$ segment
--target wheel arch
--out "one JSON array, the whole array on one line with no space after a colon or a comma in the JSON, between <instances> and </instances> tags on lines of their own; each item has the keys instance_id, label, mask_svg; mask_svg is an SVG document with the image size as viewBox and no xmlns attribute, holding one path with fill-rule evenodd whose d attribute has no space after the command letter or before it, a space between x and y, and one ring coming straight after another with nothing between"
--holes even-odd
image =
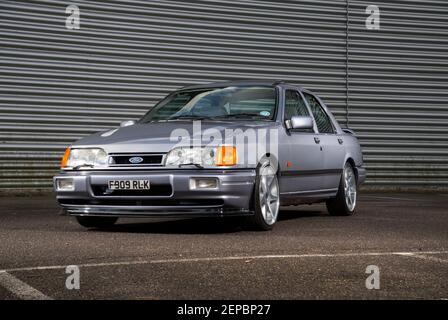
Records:
<instances>
[{"instance_id":1,"label":"wheel arch","mask_svg":"<svg viewBox=\"0 0 448 320\"><path fill-rule=\"evenodd\" d=\"M345 163L349 163L352 167L353 171L355 175L356 181L358 181L358 174L356 164L353 158L349 156L348 156L344 163L344 167L345 165Z\"/></svg>"},{"instance_id":2,"label":"wheel arch","mask_svg":"<svg viewBox=\"0 0 448 320\"><path fill-rule=\"evenodd\" d=\"M277 169L276 173L279 177L281 171L280 164L278 159L274 154L267 152L261 157L260 158L257 165L257 169L259 168L262 162L268 160L276 165L276 169Z\"/></svg>"}]
</instances>

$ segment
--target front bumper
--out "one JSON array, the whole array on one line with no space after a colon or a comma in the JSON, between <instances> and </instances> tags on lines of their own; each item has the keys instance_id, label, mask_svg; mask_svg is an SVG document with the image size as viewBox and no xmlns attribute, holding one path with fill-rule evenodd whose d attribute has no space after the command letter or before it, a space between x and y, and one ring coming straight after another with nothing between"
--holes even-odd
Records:
<instances>
[{"instance_id":1,"label":"front bumper","mask_svg":"<svg viewBox=\"0 0 448 320\"><path fill-rule=\"evenodd\" d=\"M54 184L58 202L68 214L82 216L148 217L182 217L247 215L252 214L251 203L256 174L254 169L223 170L184 169L174 170L117 171L95 171L63 172L54 178ZM149 191L127 192L111 191L106 187L109 180L125 180L150 180L151 187ZM190 178L215 178L219 181L216 189L190 189ZM59 191L55 182L59 179L73 179L74 187L71 191Z\"/></svg>"}]
</instances>

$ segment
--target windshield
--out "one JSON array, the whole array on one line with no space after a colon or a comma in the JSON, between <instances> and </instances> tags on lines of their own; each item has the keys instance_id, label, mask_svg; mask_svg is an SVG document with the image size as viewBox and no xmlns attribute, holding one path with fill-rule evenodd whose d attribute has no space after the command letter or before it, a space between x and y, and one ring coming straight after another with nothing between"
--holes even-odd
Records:
<instances>
[{"instance_id":1,"label":"windshield","mask_svg":"<svg viewBox=\"0 0 448 320\"><path fill-rule=\"evenodd\" d=\"M187 91L180 91L170 95L159 103L142 118L140 122L163 121L186 119L211 119L215 120L226 119L241 119L270 120L274 119L276 108L276 90L274 87L262 86L229 86L231 87L202 89Z\"/></svg>"}]
</instances>

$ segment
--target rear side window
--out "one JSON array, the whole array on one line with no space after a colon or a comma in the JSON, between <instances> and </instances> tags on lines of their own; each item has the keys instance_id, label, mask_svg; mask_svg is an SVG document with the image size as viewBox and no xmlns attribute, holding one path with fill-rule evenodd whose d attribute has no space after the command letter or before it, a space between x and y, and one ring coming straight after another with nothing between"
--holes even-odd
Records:
<instances>
[{"instance_id":1,"label":"rear side window","mask_svg":"<svg viewBox=\"0 0 448 320\"><path fill-rule=\"evenodd\" d=\"M302 98L297 91L293 90L286 90L285 95L285 120L290 120L292 116L310 116L307 108Z\"/></svg>"},{"instance_id":2,"label":"rear side window","mask_svg":"<svg viewBox=\"0 0 448 320\"><path fill-rule=\"evenodd\" d=\"M307 93L304 93L305 99L307 100L316 122L316 124L320 133L334 133L333 125L332 124L331 120L319 102L314 96Z\"/></svg>"}]
</instances>

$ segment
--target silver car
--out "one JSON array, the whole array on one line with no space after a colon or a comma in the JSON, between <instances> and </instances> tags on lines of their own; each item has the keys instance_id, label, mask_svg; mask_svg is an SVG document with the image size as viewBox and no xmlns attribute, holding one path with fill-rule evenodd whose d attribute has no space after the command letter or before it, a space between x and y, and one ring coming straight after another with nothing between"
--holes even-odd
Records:
<instances>
[{"instance_id":1,"label":"silver car","mask_svg":"<svg viewBox=\"0 0 448 320\"><path fill-rule=\"evenodd\" d=\"M306 204L325 201L330 215L351 215L355 212L358 186L366 180L361 149L353 131L342 129L321 99L308 90L282 82L258 81L237 81L185 87L168 95L138 121L124 121L120 127L86 137L76 142L67 149L62 160L60 174L53 178L58 201L66 213L75 216L82 226L99 228L113 225L119 217L208 217L245 216L261 230L270 230L277 221L280 206Z\"/></svg>"}]
</instances>

